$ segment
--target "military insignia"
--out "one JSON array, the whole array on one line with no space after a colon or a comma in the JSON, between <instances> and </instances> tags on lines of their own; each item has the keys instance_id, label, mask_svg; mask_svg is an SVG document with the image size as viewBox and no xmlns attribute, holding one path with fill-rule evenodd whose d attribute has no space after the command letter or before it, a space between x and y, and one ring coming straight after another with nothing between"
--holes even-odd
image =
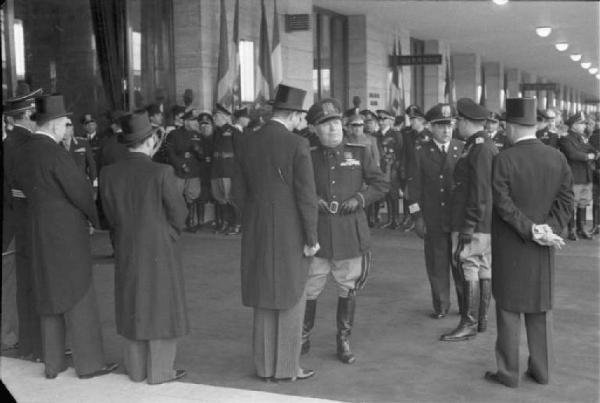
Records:
<instances>
[{"instance_id":1,"label":"military insignia","mask_svg":"<svg viewBox=\"0 0 600 403\"><path fill-rule=\"evenodd\" d=\"M480 137L479 137L475 139L475 144L483 144L485 142L484 138Z\"/></svg>"},{"instance_id":2,"label":"military insignia","mask_svg":"<svg viewBox=\"0 0 600 403\"><path fill-rule=\"evenodd\" d=\"M350 152L345 151L344 154L344 158L347 159L352 159L353 157L352 153Z\"/></svg>"},{"instance_id":3,"label":"military insignia","mask_svg":"<svg viewBox=\"0 0 600 403\"><path fill-rule=\"evenodd\" d=\"M352 158L348 159L346 159L342 162L340 163L340 167L359 166L361 165L361 162L359 160Z\"/></svg>"},{"instance_id":4,"label":"military insignia","mask_svg":"<svg viewBox=\"0 0 600 403\"><path fill-rule=\"evenodd\" d=\"M451 110L450 105L443 105L441 109L441 113L444 118L450 118L451 116Z\"/></svg>"},{"instance_id":5,"label":"military insignia","mask_svg":"<svg viewBox=\"0 0 600 403\"><path fill-rule=\"evenodd\" d=\"M454 145L453 150L457 150L458 149L456 145L455 147Z\"/></svg>"},{"instance_id":6,"label":"military insignia","mask_svg":"<svg viewBox=\"0 0 600 403\"><path fill-rule=\"evenodd\" d=\"M82 147L82 148L75 149L74 152L79 153L83 153L85 152L85 148Z\"/></svg>"},{"instance_id":7,"label":"military insignia","mask_svg":"<svg viewBox=\"0 0 600 403\"><path fill-rule=\"evenodd\" d=\"M322 104L322 109L325 116L326 116L333 114L337 114L337 111L334 104L330 102L326 102Z\"/></svg>"}]
</instances>

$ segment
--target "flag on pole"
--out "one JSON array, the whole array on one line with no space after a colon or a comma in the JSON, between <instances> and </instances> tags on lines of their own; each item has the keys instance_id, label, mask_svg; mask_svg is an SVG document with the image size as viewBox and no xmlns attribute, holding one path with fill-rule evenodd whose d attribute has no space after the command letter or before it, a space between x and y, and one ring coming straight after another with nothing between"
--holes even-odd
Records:
<instances>
[{"instance_id":1,"label":"flag on pole","mask_svg":"<svg viewBox=\"0 0 600 403\"><path fill-rule=\"evenodd\" d=\"M402 104L402 98L400 82L401 75L400 68L398 64L398 41L396 37L394 39L394 45L391 64L392 74L390 82L389 93L389 104L392 111L395 116L400 115L403 109Z\"/></svg>"},{"instance_id":2,"label":"flag on pole","mask_svg":"<svg viewBox=\"0 0 600 403\"><path fill-rule=\"evenodd\" d=\"M259 49L259 56L256 82L257 94L257 102L263 102L272 98L272 94L274 90L273 85L273 80L271 60L271 51L269 41L267 22L264 0L261 0L261 17L260 26Z\"/></svg>"},{"instance_id":3,"label":"flag on pole","mask_svg":"<svg viewBox=\"0 0 600 403\"><path fill-rule=\"evenodd\" d=\"M273 86L276 87L281 83L283 79L282 62L282 51L280 42L279 23L279 17L277 11L277 5L276 0L274 0L273 28L272 43L272 66Z\"/></svg>"},{"instance_id":4,"label":"flag on pole","mask_svg":"<svg viewBox=\"0 0 600 403\"><path fill-rule=\"evenodd\" d=\"M486 105L486 100L487 96L486 92L486 85L485 70L483 65L481 65L481 90L479 102L480 105L485 107Z\"/></svg>"},{"instance_id":5,"label":"flag on pole","mask_svg":"<svg viewBox=\"0 0 600 403\"><path fill-rule=\"evenodd\" d=\"M217 86L215 94L215 103L217 102L230 109L232 108L233 104L232 79L230 68L230 59L228 38L227 25L227 19L225 5L225 0L221 0L220 9L220 32L217 77Z\"/></svg>"},{"instance_id":6,"label":"flag on pole","mask_svg":"<svg viewBox=\"0 0 600 403\"><path fill-rule=\"evenodd\" d=\"M445 80L444 97L446 102L450 104L454 104L454 84L452 74L451 58L447 55L445 59Z\"/></svg>"},{"instance_id":7,"label":"flag on pole","mask_svg":"<svg viewBox=\"0 0 600 403\"><path fill-rule=\"evenodd\" d=\"M234 108L239 108L241 104L241 83L239 47L240 43L239 28L239 0L236 0L234 15L233 30L233 36L232 40L233 44L233 83L232 85L233 101Z\"/></svg>"}]
</instances>

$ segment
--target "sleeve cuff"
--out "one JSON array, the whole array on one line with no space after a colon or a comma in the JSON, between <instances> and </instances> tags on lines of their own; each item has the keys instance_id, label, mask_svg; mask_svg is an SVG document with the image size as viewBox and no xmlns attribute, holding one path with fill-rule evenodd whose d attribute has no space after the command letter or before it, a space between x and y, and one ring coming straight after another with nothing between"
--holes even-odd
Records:
<instances>
[{"instance_id":1,"label":"sleeve cuff","mask_svg":"<svg viewBox=\"0 0 600 403\"><path fill-rule=\"evenodd\" d=\"M421 211L420 207L418 203L414 203L410 205L409 206L409 213L412 214L416 213Z\"/></svg>"},{"instance_id":2,"label":"sleeve cuff","mask_svg":"<svg viewBox=\"0 0 600 403\"><path fill-rule=\"evenodd\" d=\"M362 207L365 208L366 206L366 204L364 196L363 197L362 193L358 192L357 195L359 198L362 204Z\"/></svg>"}]
</instances>

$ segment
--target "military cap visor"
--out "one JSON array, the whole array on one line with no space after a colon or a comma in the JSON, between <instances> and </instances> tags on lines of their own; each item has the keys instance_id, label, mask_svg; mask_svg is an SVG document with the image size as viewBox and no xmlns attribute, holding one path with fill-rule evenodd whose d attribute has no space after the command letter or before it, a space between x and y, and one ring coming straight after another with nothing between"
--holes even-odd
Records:
<instances>
[{"instance_id":1,"label":"military cap visor","mask_svg":"<svg viewBox=\"0 0 600 403\"><path fill-rule=\"evenodd\" d=\"M577 112L577 113L571 116L566 122L567 126L571 126L578 123L585 123L586 121L586 117L584 113L582 112Z\"/></svg>"},{"instance_id":2,"label":"military cap visor","mask_svg":"<svg viewBox=\"0 0 600 403\"><path fill-rule=\"evenodd\" d=\"M35 103L34 98L38 96L42 95L43 90L41 88L26 94L8 99L3 107L3 113L7 115L17 114L23 112L27 110L31 110L35 109Z\"/></svg>"},{"instance_id":3,"label":"military cap visor","mask_svg":"<svg viewBox=\"0 0 600 403\"><path fill-rule=\"evenodd\" d=\"M470 98L462 98L457 101L457 110L459 117L469 120L474 121L484 121L488 120L489 114L488 110L482 106L476 103Z\"/></svg>"},{"instance_id":4,"label":"military cap visor","mask_svg":"<svg viewBox=\"0 0 600 403\"><path fill-rule=\"evenodd\" d=\"M453 109L450 104L445 104L439 103L430 109L425 116L425 119L429 122L433 124L446 124L451 123L455 114Z\"/></svg>"}]
</instances>

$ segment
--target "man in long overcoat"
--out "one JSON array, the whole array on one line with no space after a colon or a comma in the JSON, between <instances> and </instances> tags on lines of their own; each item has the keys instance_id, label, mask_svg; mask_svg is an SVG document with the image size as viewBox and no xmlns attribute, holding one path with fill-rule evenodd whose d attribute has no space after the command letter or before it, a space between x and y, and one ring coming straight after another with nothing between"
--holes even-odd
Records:
<instances>
[{"instance_id":1,"label":"man in long overcoat","mask_svg":"<svg viewBox=\"0 0 600 403\"><path fill-rule=\"evenodd\" d=\"M493 184L492 261L493 279L493 293L496 303L497 338L496 347L497 373L487 372L485 376L487 380L511 387L519 386L519 335L521 324L521 313L524 317L529 349L527 376L536 382L544 384L549 382L552 352L551 338L554 277L554 246L561 246L563 242L559 235L570 219L573 203L572 176L565 158L559 151L542 143L535 135L536 113L535 99L530 98L507 99L508 138L513 145L498 155L494 161Z\"/></svg>"},{"instance_id":2,"label":"man in long overcoat","mask_svg":"<svg viewBox=\"0 0 600 403\"><path fill-rule=\"evenodd\" d=\"M31 230L32 269L37 310L41 318L43 357L46 377L52 379L67 368L65 360L65 331L69 332L75 370L80 379L107 374L114 370L118 364L104 364L101 326L93 282L90 240L88 230L88 221L96 226L98 220L93 198L92 188L86 177L77 167L71 156L59 143L64 137L67 119L62 95L35 98L37 131L22 148L18 156L23 160L15 168L16 184L23 192L27 200L27 224Z\"/></svg>"},{"instance_id":3,"label":"man in long overcoat","mask_svg":"<svg viewBox=\"0 0 600 403\"><path fill-rule=\"evenodd\" d=\"M187 210L183 196L176 186L176 179L172 166L152 161L151 156L159 144L158 133L152 127L146 113L134 113L124 123L124 132L120 139L129 149L129 153L123 160L103 168L100 179L100 193L106 217L115 241L115 302L117 333L126 339L124 363L130 378L138 382L147 378L147 382L153 384L175 380L185 375L185 371L173 369L178 338L188 333L188 322L180 251L176 242L185 224Z\"/></svg>"},{"instance_id":4,"label":"man in long overcoat","mask_svg":"<svg viewBox=\"0 0 600 403\"><path fill-rule=\"evenodd\" d=\"M244 151L236 160L234 180L234 200L242 210L243 223L241 267L243 305L254 307L254 359L257 375L263 379L280 378L302 379L313 375L314 371L301 369L299 365L302 325L305 303L304 288L306 283L309 263L308 255L314 255L318 249L317 236L317 197L308 141L292 132L302 121L306 112L303 108L306 91L280 84L273 104L274 114L272 119L256 132L241 139L240 144Z\"/></svg>"}]
</instances>

